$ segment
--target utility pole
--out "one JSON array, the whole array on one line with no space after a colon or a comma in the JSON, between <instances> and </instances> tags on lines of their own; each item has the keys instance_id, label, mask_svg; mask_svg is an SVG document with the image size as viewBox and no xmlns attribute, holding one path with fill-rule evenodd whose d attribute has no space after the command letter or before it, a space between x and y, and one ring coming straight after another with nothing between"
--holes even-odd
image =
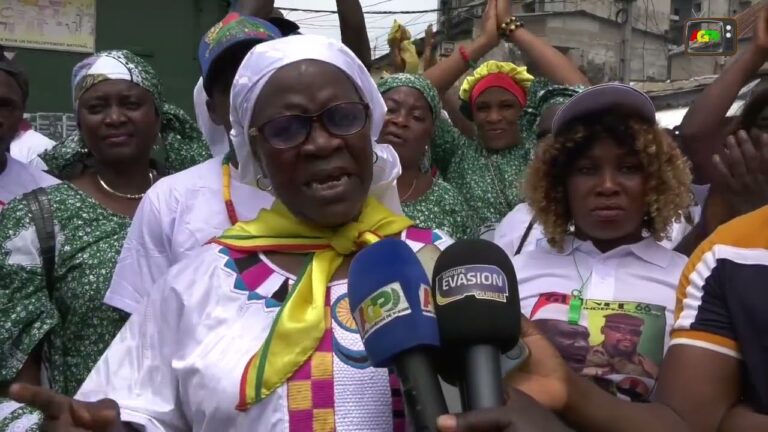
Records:
<instances>
[{"instance_id":1,"label":"utility pole","mask_svg":"<svg viewBox=\"0 0 768 432\"><path fill-rule=\"evenodd\" d=\"M624 31L622 44L621 73L621 82L627 84L630 82L631 76L631 57L633 12L632 12L633 0L624 0L626 20L624 24Z\"/></svg>"}]
</instances>

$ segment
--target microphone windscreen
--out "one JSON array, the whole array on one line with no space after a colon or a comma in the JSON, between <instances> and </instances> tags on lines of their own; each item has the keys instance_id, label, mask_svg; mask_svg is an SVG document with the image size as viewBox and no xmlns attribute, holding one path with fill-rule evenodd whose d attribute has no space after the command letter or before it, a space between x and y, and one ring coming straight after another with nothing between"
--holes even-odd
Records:
<instances>
[{"instance_id":1,"label":"microphone windscreen","mask_svg":"<svg viewBox=\"0 0 768 432\"><path fill-rule=\"evenodd\" d=\"M444 250L435 263L432 288L442 346L447 349L459 349L475 345L493 345L503 353L512 349L518 343L520 332L520 306L516 275L511 261L506 253L498 245L486 240L472 239L458 241Z\"/></svg>"},{"instance_id":2,"label":"microphone windscreen","mask_svg":"<svg viewBox=\"0 0 768 432\"><path fill-rule=\"evenodd\" d=\"M356 254L351 263L348 280L348 294L351 310L371 362L376 367L390 367L398 354L419 346L438 347L440 342L429 280L421 263L411 248L404 241L388 237L365 248Z\"/></svg>"}]
</instances>

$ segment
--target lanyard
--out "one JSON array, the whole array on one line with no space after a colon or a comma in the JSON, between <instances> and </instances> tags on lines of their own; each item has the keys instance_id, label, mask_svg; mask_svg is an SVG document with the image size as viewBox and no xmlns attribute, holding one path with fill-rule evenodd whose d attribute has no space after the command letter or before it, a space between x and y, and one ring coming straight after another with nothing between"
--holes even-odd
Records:
<instances>
[{"instance_id":1,"label":"lanyard","mask_svg":"<svg viewBox=\"0 0 768 432\"><path fill-rule=\"evenodd\" d=\"M577 325L580 323L581 313L583 306L584 299L583 298L583 292L590 281L592 276L592 271L585 281L581 274L575 256L575 251L572 244L572 248L571 252L574 264L581 282L581 286L571 292L571 298L569 302L568 321L570 325Z\"/></svg>"},{"instance_id":2,"label":"lanyard","mask_svg":"<svg viewBox=\"0 0 768 432\"><path fill-rule=\"evenodd\" d=\"M571 292L571 297L569 303L568 320L569 324L574 325L578 325L580 322L581 313L583 306L584 299L583 298L583 291L585 287L591 279L591 275L583 282L579 289L576 289Z\"/></svg>"}]
</instances>

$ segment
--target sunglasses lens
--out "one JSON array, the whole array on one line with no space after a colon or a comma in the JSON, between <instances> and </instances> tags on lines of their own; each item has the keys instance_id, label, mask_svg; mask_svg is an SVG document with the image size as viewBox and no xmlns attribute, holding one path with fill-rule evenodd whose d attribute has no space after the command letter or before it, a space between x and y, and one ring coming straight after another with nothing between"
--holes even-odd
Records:
<instances>
[{"instance_id":1,"label":"sunglasses lens","mask_svg":"<svg viewBox=\"0 0 768 432\"><path fill-rule=\"evenodd\" d=\"M279 148L288 148L299 144L306 139L308 133L311 125L311 120L303 116L297 115L290 115L274 119L262 125L261 132L265 139L273 146Z\"/></svg>"},{"instance_id":2,"label":"sunglasses lens","mask_svg":"<svg viewBox=\"0 0 768 432\"><path fill-rule=\"evenodd\" d=\"M322 121L329 132L335 135L340 136L350 135L359 131L364 127L367 120L367 112L365 104L355 103L342 103L328 108L322 115Z\"/></svg>"}]
</instances>

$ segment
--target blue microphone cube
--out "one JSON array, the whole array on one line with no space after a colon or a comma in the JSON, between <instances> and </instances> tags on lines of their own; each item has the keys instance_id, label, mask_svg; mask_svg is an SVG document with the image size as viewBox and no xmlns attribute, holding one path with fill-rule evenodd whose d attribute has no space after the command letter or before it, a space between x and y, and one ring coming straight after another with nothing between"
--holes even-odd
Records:
<instances>
[{"instance_id":1,"label":"blue microphone cube","mask_svg":"<svg viewBox=\"0 0 768 432\"><path fill-rule=\"evenodd\" d=\"M411 248L401 240L391 238L380 241L364 249L353 258L349 272L348 293L351 310L361 335L367 353L374 367L391 367L396 355L419 346L439 347L440 341L429 279L421 263Z\"/></svg>"}]
</instances>

